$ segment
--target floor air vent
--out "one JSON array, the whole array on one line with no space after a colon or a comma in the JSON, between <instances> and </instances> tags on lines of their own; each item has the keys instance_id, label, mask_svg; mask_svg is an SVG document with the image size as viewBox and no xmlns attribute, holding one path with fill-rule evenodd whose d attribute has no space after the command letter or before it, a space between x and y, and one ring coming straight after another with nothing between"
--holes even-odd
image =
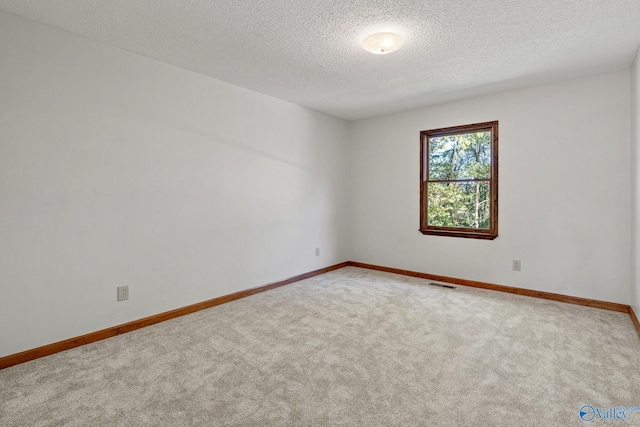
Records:
<instances>
[{"instance_id":1,"label":"floor air vent","mask_svg":"<svg viewBox=\"0 0 640 427\"><path fill-rule=\"evenodd\" d=\"M427 285L433 286L445 288L452 289L456 289L456 287L451 285L442 284L433 282L431 282Z\"/></svg>"}]
</instances>

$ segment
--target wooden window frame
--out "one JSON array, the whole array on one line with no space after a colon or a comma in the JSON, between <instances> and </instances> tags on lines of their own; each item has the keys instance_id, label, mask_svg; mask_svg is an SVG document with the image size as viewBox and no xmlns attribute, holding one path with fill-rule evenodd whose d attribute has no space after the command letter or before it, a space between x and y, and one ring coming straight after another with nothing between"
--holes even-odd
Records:
<instances>
[{"instance_id":1,"label":"wooden window frame","mask_svg":"<svg viewBox=\"0 0 640 427\"><path fill-rule=\"evenodd\" d=\"M498 237L498 121L493 121L422 131L420 133L420 233L427 235L434 235L492 240ZM428 224L428 210L429 152L428 146L429 138L476 132L481 131L491 131L491 169L489 181L490 188L489 229L432 226ZM454 180L450 182L476 182L480 179L472 180Z\"/></svg>"}]
</instances>

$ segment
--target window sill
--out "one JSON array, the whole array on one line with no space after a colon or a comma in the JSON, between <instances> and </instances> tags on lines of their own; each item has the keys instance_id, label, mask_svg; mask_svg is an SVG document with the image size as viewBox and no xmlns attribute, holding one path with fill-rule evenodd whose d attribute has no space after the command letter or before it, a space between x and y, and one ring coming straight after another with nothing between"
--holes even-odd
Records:
<instances>
[{"instance_id":1,"label":"window sill","mask_svg":"<svg viewBox=\"0 0 640 427\"><path fill-rule=\"evenodd\" d=\"M470 238L488 240L493 240L499 237L497 233L460 230L440 229L430 229L420 229L419 231L424 235L431 235L444 236L455 237Z\"/></svg>"}]
</instances>

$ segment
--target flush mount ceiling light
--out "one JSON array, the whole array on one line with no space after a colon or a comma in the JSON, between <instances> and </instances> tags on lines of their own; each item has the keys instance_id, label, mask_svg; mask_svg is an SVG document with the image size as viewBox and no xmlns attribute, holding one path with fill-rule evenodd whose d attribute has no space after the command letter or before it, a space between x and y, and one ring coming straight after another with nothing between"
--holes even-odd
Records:
<instances>
[{"instance_id":1,"label":"flush mount ceiling light","mask_svg":"<svg viewBox=\"0 0 640 427\"><path fill-rule=\"evenodd\" d=\"M368 51L375 54L387 54L395 51L401 48L404 43L403 37L397 34L388 32L382 32L368 35L361 43L363 48Z\"/></svg>"}]
</instances>

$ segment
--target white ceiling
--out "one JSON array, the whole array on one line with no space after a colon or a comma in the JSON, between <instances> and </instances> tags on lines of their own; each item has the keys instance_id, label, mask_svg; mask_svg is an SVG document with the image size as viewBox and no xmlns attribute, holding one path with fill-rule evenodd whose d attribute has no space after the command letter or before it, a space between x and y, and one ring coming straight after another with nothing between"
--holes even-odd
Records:
<instances>
[{"instance_id":1,"label":"white ceiling","mask_svg":"<svg viewBox=\"0 0 640 427\"><path fill-rule=\"evenodd\" d=\"M0 9L171 64L349 120L369 117L501 91L520 88L629 67L640 44L640 0L0 0ZM406 39L403 49L388 55L373 55L359 47L359 41L370 33L384 30L401 33Z\"/></svg>"}]
</instances>

